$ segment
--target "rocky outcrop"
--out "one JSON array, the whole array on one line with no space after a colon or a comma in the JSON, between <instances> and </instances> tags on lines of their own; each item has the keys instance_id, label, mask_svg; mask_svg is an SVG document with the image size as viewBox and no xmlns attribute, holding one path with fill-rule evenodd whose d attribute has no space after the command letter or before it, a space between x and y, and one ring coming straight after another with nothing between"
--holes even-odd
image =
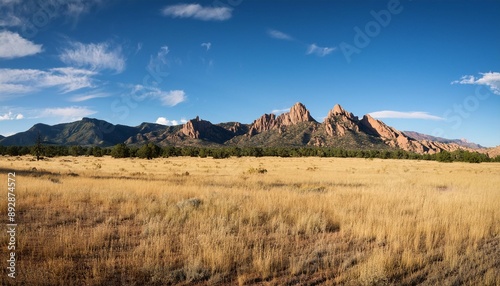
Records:
<instances>
[{"instance_id":1,"label":"rocky outcrop","mask_svg":"<svg viewBox=\"0 0 500 286\"><path fill-rule=\"evenodd\" d=\"M208 128L211 124L210 122L202 120L197 116L195 119L190 120L183 125L181 131L184 135L190 138L195 139L199 139L200 137L200 129L204 129Z\"/></svg>"},{"instance_id":2,"label":"rocky outcrop","mask_svg":"<svg viewBox=\"0 0 500 286\"><path fill-rule=\"evenodd\" d=\"M278 127L278 122L277 122L275 114L265 114L253 122L248 133L251 136L270 130L274 129Z\"/></svg>"},{"instance_id":3,"label":"rocky outcrop","mask_svg":"<svg viewBox=\"0 0 500 286\"><path fill-rule=\"evenodd\" d=\"M178 135L187 137L191 139L200 139L209 142L214 142L220 144L222 144L236 135L231 131L222 127L215 125L208 121L202 120L197 116L195 119L190 120L183 125L181 129L178 133Z\"/></svg>"},{"instance_id":4,"label":"rocky outcrop","mask_svg":"<svg viewBox=\"0 0 500 286\"><path fill-rule=\"evenodd\" d=\"M387 139L396 139L403 134L399 131L374 118L368 114L363 116L362 120L360 122L362 126L363 131L369 134L381 137Z\"/></svg>"},{"instance_id":5,"label":"rocky outcrop","mask_svg":"<svg viewBox=\"0 0 500 286\"><path fill-rule=\"evenodd\" d=\"M305 122L315 122L314 118L310 115L310 113L302 103L297 103L291 107L289 112L281 114L277 119L278 123L285 126L294 125L298 123Z\"/></svg>"},{"instance_id":6,"label":"rocky outcrop","mask_svg":"<svg viewBox=\"0 0 500 286\"><path fill-rule=\"evenodd\" d=\"M365 132L369 134L374 136L381 137L389 146L402 149L408 151L419 153L424 153L429 151L431 149L429 147L414 139L407 136L402 132L392 127L388 126L383 122L373 118L369 114L364 116L360 122L361 129Z\"/></svg>"},{"instance_id":7,"label":"rocky outcrop","mask_svg":"<svg viewBox=\"0 0 500 286\"><path fill-rule=\"evenodd\" d=\"M389 146L421 154L425 153L429 153L431 154L443 151L453 151L466 148L455 143L448 143L426 140L417 140L394 128L387 125L381 121L373 118L369 115L365 115L360 122L361 128L363 131L371 135L381 137Z\"/></svg>"},{"instance_id":8,"label":"rocky outcrop","mask_svg":"<svg viewBox=\"0 0 500 286\"><path fill-rule=\"evenodd\" d=\"M303 122L316 122L310 113L302 103L295 103L290 109L290 111L277 116L274 114L264 114L258 119L253 122L248 133L248 135L252 136L266 131L277 129L281 130L281 127L294 125Z\"/></svg>"},{"instance_id":9,"label":"rocky outcrop","mask_svg":"<svg viewBox=\"0 0 500 286\"><path fill-rule=\"evenodd\" d=\"M343 109L340 105L336 104L332 110L331 109L324 121L326 133L330 136L344 136L348 131L359 132L358 122L359 123L358 118L351 113Z\"/></svg>"},{"instance_id":10,"label":"rocky outcrop","mask_svg":"<svg viewBox=\"0 0 500 286\"><path fill-rule=\"evenodd\" d=\"M486 150L485 153L487 153L490 158L496 158L494 157L500 156L500 146L498 146L496 147L484 149Z\"/></svg>"},{"instance_id":11,"label":"rocky outcrop","mask_svg":"<svg viewBox=\"0 0 500 286\"><path fill-rule=\"evenodd\" d=\"M466 139L448 139L440 137L433 136L416 132L412 131L401 131L407 136L419 141L424 141L424 140L450 144L454 143L461 146L471 150L473 149L480 150L485 149L484 147L479 144L474 143L470 142Z\"/></svg>"}]
</instances>

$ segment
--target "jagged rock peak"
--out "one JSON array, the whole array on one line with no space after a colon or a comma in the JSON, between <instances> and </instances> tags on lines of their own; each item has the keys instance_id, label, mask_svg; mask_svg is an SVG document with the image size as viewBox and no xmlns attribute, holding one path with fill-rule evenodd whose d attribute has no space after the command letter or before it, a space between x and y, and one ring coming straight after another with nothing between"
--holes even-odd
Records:
<instances>
[{"instance_id":1,"label":"jagged rock peak","mask_svg":"<svg viewBox=\"0 0 500 286\"><path fill-rule=\"evenodd\" d=\"M209 121L201 120L198 115L195 119L190 120L184 124L181 130L182 133L187 136L194 139L199 139L200 137L200 131L204 131L202 130L208 128L212 125Z\"/></svg>"},{"instance_id":2,"label":"jagged rock peak","mask_svg":"<svg viewBox=\"0 0 500 286\"><path fill-rule=\"evenodd\" d=\"M270 130L274 128L278 125L275 114L265 114L261 116L261 117L254 121L249 131L249 135L254 135L261 132Z\"/></svg>"},{"instance_id":3,"label":"jagged rock peak","mask_svg":"<svg viewBox=\"0 0 500 286\"><path fill-rule=\"evenodd\" d=\"M336 104L332 110L330 110L327 116L324 121L326 131L329 136L344 136L347 131L359 132L358 122L358 118L351 113L342 108L339 104Z\"/></svg>"},{"instance_id":4,"label":"jagged rock peak","mask_svg":"<svg viewBox=\"0 0 500 286\"><path fill-rule=\"evenodd\" d=\"M330 110L327 116L327 118L332 118L336 116L344 116L351 120L357 120L357 116L356 118L351 112L346 111L343 107L338 104L336 104L333 109Z\"/></svg>"},{"instance_id":5,"label":"jagged rock peak","mask_svg":"<svg viewBox=\"0 0 500 286\"><path fill-rule=\"evenodd\" d=\"M277 117L275 114L265 114L258 119L253 122L251 127L248 133L251 136L266 131L280 128L284 126L289 126L297 124L303 122L316 122L314 118L310 114L310 113L302 103L298 102L291 107L289 112L285 112Z\"/></svg>"},{"instance_id":6,"label":"jagged rock peak","mask_svg":"<svg viewBox=\"0 0 500 286\"><path fill-rule=\"evenodd\" d=\"M298 102L297 103L293 105L288 113L284 113L279 116L278 119L282 125L291 125L296 124L302 122L315 122L314 118L310 115L310 113L302 103Z\"/></svg>"}]
</instances>

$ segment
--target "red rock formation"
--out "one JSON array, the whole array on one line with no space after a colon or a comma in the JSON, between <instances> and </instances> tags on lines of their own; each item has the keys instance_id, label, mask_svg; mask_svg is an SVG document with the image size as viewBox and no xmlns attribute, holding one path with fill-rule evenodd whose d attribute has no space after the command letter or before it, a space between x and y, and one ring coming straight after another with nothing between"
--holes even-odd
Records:
<instances>
[{"instance_id":1,"label":"red rock formation","mask_svg":"<svg viewBox=\"0 0 500 286\"><path fill-rule=\"evenodd\" d=\"M326 131L329 136L344 136L349 129L350 131L359 132L358 122L358 118L351 113L343 109L340 105L336 104L332 110L331 109L324 121Z\"/></svg>"},{"instance_id":2,"label":"red rock formation","mask_svg":"<svg viewBox=\"0 0 500 286\"><path fill-rule=\"evenodd\" d=\"M315 122L310 113L302 103L297 103L291 107L289 112L284 113L278 116L277 118L275 114L265 114L258 119L253 122L248 133L251 136L255 135L262 132L277 129L281 131L283 126L289 126L297 124L303 122Z\"/></svg>"}]
</instances>

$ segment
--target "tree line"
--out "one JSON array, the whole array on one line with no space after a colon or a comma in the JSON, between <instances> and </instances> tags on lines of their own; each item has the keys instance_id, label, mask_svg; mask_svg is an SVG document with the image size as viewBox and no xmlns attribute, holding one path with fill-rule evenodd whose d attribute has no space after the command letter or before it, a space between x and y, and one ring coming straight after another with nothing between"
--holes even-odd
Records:
<instances>
[{"instance_id":1,"label":"tree line","mask_svg":"<svg viewBox=\"0 0 500 286\"><path fill-rule=\"evenodd\" d=\"M254 157L272 156L273 157L327 157L350 158L364 158L428 160L443 162L468 162L472 163L491 162L500 162L500 155L492 159L486 154L461 150L451 152L445 151L434 154L419 154L402 150L347 150L339 148L327 147L239 147L235 146L227 147L194 147L190 146L180 147L171 146L161 147L153 143L149 143L139 147L135 146L129 146L123 143L110 147L102 148L97 146L87 147L75 145L71 146L58 146L48 145L44 146L38 143L33 146L0 146L0 155L19 156L31 154L39 159L45 157L70 156L92 156L96 157L109 156L116 158L139 158L150 159L162 157L172 157L183 156L220 159L231 157L241 157L245 156Z\"/></svg>"}]
</instances>

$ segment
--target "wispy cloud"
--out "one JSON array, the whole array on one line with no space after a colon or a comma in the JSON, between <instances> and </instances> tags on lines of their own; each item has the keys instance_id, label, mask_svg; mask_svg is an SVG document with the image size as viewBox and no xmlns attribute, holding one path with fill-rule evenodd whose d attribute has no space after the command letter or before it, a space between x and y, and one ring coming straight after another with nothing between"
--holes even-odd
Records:
<instances>
[{"instance_id":1,"label":"wispy cloud","mask_svg":"<svg viewBox=\"0 0 500 286\"><path fill-rule=\"evenodd\" d=\"M19 27L23 26L25 21L23 20L23 16L18 14L26 9L25 5L21 5L23 4L21 0L0 0L0 27Z\"/></svg>"},{"instance_id":2,"label":"wispy cloud","mask_svg":"<svg viewBox=\"0 0 500 286\"><path fill-rule=\"evenodd\" d=\"M172 107L187 100L187 96L183 90L175 90L165 91L155 87L139 85L134 85L132 92L137 99L142 100L149 98L152 99L157 99L165 106L170 106Z\"/></svg>"},{"instance_id":3,"label":"wispy cloud","mask_svg":"<svg viewBox=\"0 0 500 286\"><path fill-rule=\"evenodd\" d=\"M21 19L13 14L7 14L2 18L0 18L0 27L15 27L22 26L23 22Z\"/></svg>"},{"instance_id":4,"label":"wispy cloud","mask_svg":"<svg viewBox=\"0 0 500 286\"><path fill-rule=\"evenodd\" d=\"M464 84L481 85L485 85L489 87L494 94L500 95L500 73L498 72L488 72L486 73L480 73L482 77L477 77L477 78L471 75L468 75L464 76L459 80L453 81L452 84Z\"/></svg>"},{"instance_id":5,"label":"wispy cloud","mask_svg":"<svg viewBox=\"0 0 500 286\"><path fill-rule=\"evenodd\" d=\"M211 43L209 42L205 43L202 43L201 46L206 48L207 51L210 50L211 46Z\"/></svg>"},{"instance_id":6,"label":"wispy cloud","mask_svg":"<svg viewBox=\"0 0 500 286\"><path fill-rule=\"evenodd\" d=\"M271 111L271 113L276 114L280 114L285 112L289 112L290 110L290 108L287 108L283 109L275 109Z\"/></svg>"},{"instance_id":7,"label":"wispy cloud","mask_svg":"<svg viewBox=\"0 0 500 286\"><path fill-rule=\"evenodd\" d=\"M93 44L95 43L86 44L78 42L71 42L69 48L63 50L59 57L61 61L69 65L74 65L80 67L90 68L94 70L113 70L119 73L123 72L125 69L125 59L122 53L120 46L114 46L109 43L101 43Z\"/></svg>"},{"instance_id":8,"label":"wispy cloud","mask_svg":"<svg viewBox=\"0 0 500 286\"><path fill-rule=\"evenodd\" d=\"M97 74L96 72L83 69L80 69L69 67L63 68L53 68L46 71L35 69L0 69L0 89L2 92L2 96L28 93L33 92L42 88L49 88L54 87L58 88L64 93L66 93L80 89L93 86L93 76ZM0 101L2 98L0 95Z\"/></svg>"},{"instance_id":9,"label":"wispy cloud","mask_svg":"<svg viewBox=\"0 0 500 286\"><path fill-rule=\"evenodd\" d=\"M156 55L152 55L150 56L150 60L148 64L147 69L150 73L150 74L154 75L154 80L153 84L157 84L164 80L163 79L163 78L168 76L168 72L165 71L168 67L170 63L167 57L170 51L168 46L162 46Z\"/></svg>"},{"instance_id":10,"label":"wispy cloud","mask_svg":"<svg viewBox=\"0 0 500 286\"><path fill-rule=\"evenodd\" d=\"M294 40L294 38L287 34L277 30L271 29L270 28L267 32L269 36L276 39L285 40L290 40L288 41Z\"/></svg>"},{"instance_id":11,"label":"wispy cloud","mask_svg":"<svg viewBox=\"0 0 500 286\"><path fill-rule=\"evenodd\" d=\"M63 1L57 0L46 0L41 3L30 3L30 1L16 0L2 0L0 3L0 27L33 27L34 16L47 17L47 19L38 19L38 21L46 21L61 17L76 24L81 16L91 11L97 7L107 4L108 1L98 0L67 0Z\"/></svg>"},{"instance_id":12,"label":"wispy cloud","mask_svg":"<svg viewBox=\"0 0 500 286\"><path fill-rule=\"evenodd\" d=\"M168 6L162 9L162 13L164 16L168 16L176 18L191 18L199 20L208 21L222 21L230 19L232 16L232 8L226 7L204 7L198 4L179 4Z\"/></svg>"},{"instance_id":13,"label":"wispy cloud","mask_svg":"<svg viewBox=\"0 0 500 286\"><path fill-rule=\"evenodd\" d=\"M165 125L169 126L173 126L183 124L187 122L187 120L183 118L184 119L176 120L170 120L165 117L158 117L156 121L157 124Z\"/></svg>"},{"instance_id":14,"label":"wispy cloud","mask_svg":"<svg viewBox=\"0 0 500 286\"><path fill-rule=\"evenodd\" d=\"M137 45L135 53L136 55L141 49L142 51L143 43L141 42L139 42Z\"/></svg>"},{"instance_id":15,"label":"wispy cloud","mask_svg":"<svg viewBox=\"0 0 500 286\"><path fill-rule=\"evenodd\" d=\"M94 91L86 93L82 94L79 94L75 95L70 98L69 97L69 101L74 102L81 102L97 98L103 98L111 96L111 94L104 92L99 92Z\"/></svg>"},{"instance_id":16,"label":"wispy cloud","mask_svg":"<svg viewBox=\"0 0 500 286\"><path fill-rule=\"evenodd\" d=\"M336 47L320 47L313 43L314 44L309 45L307 50L306 53L308 55L313 54L318 56L323 57L331 53L336 50Z\"/></svg>"},{"instance_id":17,"label":"wispy cloud","mask_svg":"<svg viewBox=\"0 0 500 286\"><path fill-rule=\"evenodd\" d=\"M163 105L168 106L174 106L180 103L185 101L187 98L184 91L182 90L172 90L170 91L161 91L158 93L158 97L159 97Z\"/></svg>"},{"instance_id":18,"label":"wispy cloud","mask_svg":"<svg viewBox=\"0 0 500 286\"><path fill-rule=\"evenodd\" d=\"M76 106L70 107L46 108L38 111L38 114L34 117L39 118L58 118L61 122L70 121L80 120L84 117L97 113L97 111L92 110L86 107Z\"/></svg>"},{"instance_id":19,"label":"wispy cloud","mask_svg":"<svg viewBox=\"0 0 500 286\"><path fill-rule=\"evenodd\" d=\"M28 56L36 54L42 52L42 45L36 44L22 37L18 33L14 33L9 31L0 31L0 58L10 59Z\"/></svg>"},{"instance_id":20,"label":"wispy cloud","mask_svg":"<svg viewBox=\"0 0 500 286\"><path fill-rule=\"evenodd\" d=\"M20 120L24 118L24 115L20 113L18 113L16 114L10 111L9 112L2 115L0 115L0 121L11 120Z\"/></svg>"},{"instance_id":21,"label":"wispy cloud","mask_svg":"<svg viewBox=\"0 0 500 286\"><path fill-rule=\"evenodd\" d=\"M407 112L385 110L383 111L378 111L369 113L371 117L378 118L390 118L409 119L413 119L434 120L444 120L444 118L438 116L432 115L427 112L418 111L408 112Z\"/></svg>"}]
</instances>

